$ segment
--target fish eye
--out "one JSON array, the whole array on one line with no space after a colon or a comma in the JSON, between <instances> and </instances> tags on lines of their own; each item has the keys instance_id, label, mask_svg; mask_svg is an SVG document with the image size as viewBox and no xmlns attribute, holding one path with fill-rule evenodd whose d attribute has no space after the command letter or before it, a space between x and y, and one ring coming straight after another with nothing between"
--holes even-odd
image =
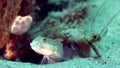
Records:
<instances>
[{"instance_id":1,"label":"fish eye","mask_svg":"<svg viewBox=\"0 0 120 68\"><path fill-rule=\"evenodd\" d=\"M44 43L47 39L45 38L43 38Z\"/></svg>"}]
</instances>

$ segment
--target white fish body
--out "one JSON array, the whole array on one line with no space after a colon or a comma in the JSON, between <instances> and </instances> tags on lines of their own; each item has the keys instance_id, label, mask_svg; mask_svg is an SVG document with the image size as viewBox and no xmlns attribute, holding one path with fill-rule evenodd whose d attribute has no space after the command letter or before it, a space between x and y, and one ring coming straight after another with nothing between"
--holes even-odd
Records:
<instances>
[{"instance_id":1,"label":"white fish body","mask_svg":"<svg viewBox=\"0 0 120 68\"><path fill-rule=\"evenodd\" d=\"M46 57L48 61L48 63L52 63L53 63L61 61L63 58L63 49L62 44L61 44L59 39L52 39L39 36L36 38L30 43L31 47L36 53L44 55L43 61ZM59 40L59 41L58 42L58 40ZM51 61L52 61L53 62L51 62Z\"/></svg>"}]
</instances>

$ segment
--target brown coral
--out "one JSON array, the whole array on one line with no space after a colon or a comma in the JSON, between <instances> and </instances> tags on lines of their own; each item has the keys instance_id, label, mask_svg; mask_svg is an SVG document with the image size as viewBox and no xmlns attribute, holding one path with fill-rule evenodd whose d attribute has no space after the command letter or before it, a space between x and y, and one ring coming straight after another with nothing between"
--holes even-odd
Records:
<instances>
[{"instance_id":1,"label":"brown coral","mask_svg":"<svg viewBox=\"0 0 120 68\"><path fill-rule=\"evenodd\" d=\"M18 52L16 48L18 48L17 44L13 41L15 40L11 40L7 43L5 52L4 57L7 59L11 60L15 60L15 59L17 56L17 52Z\"/></svg>"},{"instance_id":2,"label":"brown coral","mask_svg":"<svg viewBox=\"0 0 120 68\"><path fill-rule=\"evenodd\" d=\"M12 60L13 60L18 56L18 52L19 46L18 46L19 44L17 43L20 43L20 38L24 36L20 35L22 36L17 36L10 33L11 26L13 25L13 22L18 15L30 15L31 13L31 8L33 4L33 1L25 0L0 0L0 49L6 48L5 51L4 57L7 59ZM11 36L12 34L12 38Z\"/></svg>"},{"instance_id":3,"label":"brown coral","mask_svg":"<svg viewBox=\"0 0 120 68\"><path fill-rule=\"evenodd\" d=\"M0 0L0 12L1 10L0 15L0 48L4 47L4 45L8 42L9 38L9 32L10 28L9 30L10 26L11 24L12 26L12 23L17 15L19 11L21 2L23 1L21 0Z\"/></svg>"}]
</instances>

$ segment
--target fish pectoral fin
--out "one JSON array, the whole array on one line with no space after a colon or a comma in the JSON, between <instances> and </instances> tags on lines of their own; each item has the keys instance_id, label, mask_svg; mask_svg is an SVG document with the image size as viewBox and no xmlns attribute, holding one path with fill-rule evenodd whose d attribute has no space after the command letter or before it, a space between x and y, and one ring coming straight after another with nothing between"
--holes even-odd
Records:
<instances>
[{"instance_id":1,"label":"fish pectoral fin","mask_svg":"<svg viewBox=\"0 0 120 68\"><path fill-rule=\"evenodd\" d=\"M43 57L42 62L41 60L41 64L47 64L48 62L48 58L47 57Z\"/></svg>"}]
</instances>

